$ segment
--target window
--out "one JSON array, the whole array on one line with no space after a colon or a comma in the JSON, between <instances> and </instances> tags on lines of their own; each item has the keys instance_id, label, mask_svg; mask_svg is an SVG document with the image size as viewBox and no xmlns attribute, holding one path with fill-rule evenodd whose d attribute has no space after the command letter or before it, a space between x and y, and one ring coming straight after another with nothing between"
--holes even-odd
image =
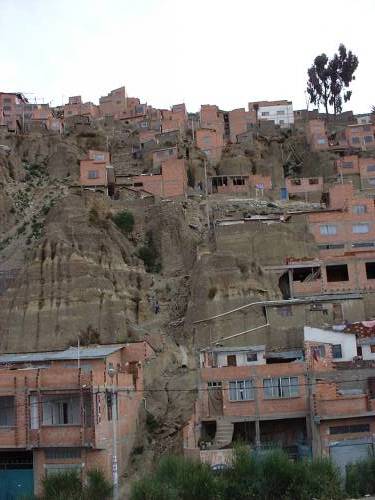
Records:
<instances>
[{"instance_id":1,"label":"window","mask_svg":"<svg viewBox=\"0 0 375 500\"><path fill-rule=\"evenodd\" d=\"M319 184L319 179L317 178L309 178L308 182L309 182L310 185L315 185Z\"/></svg>"},{"instance_id":2,"label":"window","mask_svg":"<svg viewBox=\"0 0 375 500\"><path fill-rule=\"evenodd\" d=\"M245 179L241 177L234 177L233 180L233 185L245 185Z\"/></svg>"},{"instance_id":3,"label":"window","mask_svg":"<svg viewBox=\"0 0 375 500\"><path fill-rule=\"evenodd\" d=\"M351 425L337 426L331 427L329 428L330 434L345 434L350 433L369 432L370 430L370 425L368 424L353 424Z\"/></svg>"},{"instance_id":4,"label":"window","mask_svg":"<svg viewBox=\"0 0 375 500\"><path fill-rule=\"evenodd\" d=\"M375 262L366 262L365 266L366 270L366 278L369 279L375 279Z\"/></svg>"},{"instance_id":5,"label":"window","mask_svg":"<svg viewBox=\"0 0 375 500\"><path fill-rule=\"evenodd\" d=\"M237 366L236 357L236 355L227 355L227 366Z\"/></svg>"},{"instance_id":6,"label":"window","mask_svg":"<svg viewBox=\"0 0 375 500\"><path fill-rule=\"evenodd\" d=\"M301 185L301 179L292 179L291 182L291 184L297 186Z\"/></svg>"},{"instance_id":7,"label":"window","mask_svg":"<svg viewBox=\"0 0 375 500\"><path fill-rule=\"evenodd\" d=\"M80 473L82 466L81 464L46 464L45 469L47 477L48 476L74 471L80 474Z\"/></svg>"},{"instance_id":8,"label":"window","mask_svg":"<svg viewBox=\"0 0 375 500\"><path fill-rule=\"evenodd\" d=\"M342 162L342 168L353 168L353 162L351 162L345 161L347 162Z\"/></svg>"},{"instance_id":9,"label":"window","mask_svg":"<svg viewBox=\"0 0 375 500\"><path fill-rule=\"evenodd\" d=\"M44 451L45 458L50 459L62 459L81 458L81 449L77 447L78 448L68 448L62 447L60 448L46 448Z\"/></svg>"},{"instance_id":10,"label":"window","mask_svg":"<svg viewBox=\"0 0 375 500\"><path fill-rule=\"evenodd\" d=\"M320 234L326 236L336 235L337 233L337 226L332 224L326 224L320 226Z\"/></svg>"},{"instance_id":11,"label":"window","mask_svg":"<svg viewBox=\"0 0 375 500\"><path fill-rule=\"evenodd\" d=\"M321 244L319 245L318 246L319 250L340 249L341 249L345 248L345 244Z\"/></svg>"},{"instance_id":12,"label":"window","mask_svg":"<svg viewBox=\"0 0 375 500\"><path fill-rule=\"evenodd\" d=\"M229 382L229 401L245 401L254 399L254 392L252 380L248 379L246 380L238 380Z\"/></svg>"},{"instance_id":13,"label":"window","mask_svg":"<svg viewBox=\"0 0 375 500\"><path fill-rule=\"evenodd\" d=\"M344 264L340 265L327 265L326 268L327 282L334 282L349 281L349 277L347 264Z\"/></svg>"},{"instance_id":14,"label":"window","mask_svg":"<svg viewBox=\"0 0 375 500\"><path fill-rule=\"evenodd\" d=\"M317 139L317 144L322 145L326 144L327 140L326 142L326 139L322 138L318 138L320 139Z\"/></svg>"},{"instance_id":15,"label":"window","mask_svg":"<svg viewBox=\"0 0 375 500\"><path fill-rule=\"evenodd\" d=\"M222 382L220 381L209 381L208 383L208 387L211 388L221 388L222 386Z\"/></svg>"},{"instance_id":16,"label":"window","mask_svg":"<svg viewBox=\"0 0 375 500\"><path fill-rule=\"evenodd\" d=\"M269 116L269 112L261 112L261 116Z\"/></svg>"},{"instance_id":17,"label":"window","mask_svg":"<svg viewBox=\"0 0 375 500\"><path fill-rule=\"evenodd\" d=\"M278 123L281 125L284 125L285 124L285 120L280 119Z\"/></svg>"},{"instance_id":18,"label":"window","mask_svg":"<svg viewBox=\"0 0 375 500\"><path fill-rule=\"evenodd\" d=\"M375 164L370 164L372 165L368 165L367 168L367 172L374 172L375 170Z\"/></svg>"},{"instance_id":19,"label":"window","mask_svg":"<svg viewBox=\"0 0 375 500\"><path fill-rule=\"evenodd\" d=\"M79 394L75 394L70 397L59 395L42 396L42 424L50 426L59 425L77 425L81 423L81 418L80 399Z\"/></svg>"},{"instance_id":20,"label":"window","mask_svg":"<svg viewBox=\"0 0 375 500\"><path fill-rule=\"evenodd\" d=\"M95 179L99 178L99 174L97 170L91 170L89 171L88 172L88 179Z\"/></svg>"},{"instance_id":21,"label":"window","mask_svg":"<svg viewBox=\"0 0 375 500\"><path fill-rule=\"evenodd\" d=\"M368 178L367 181L370 185L375 185L375 177L371 177L373 178Z\"/></svg>"},{"instance_id":22,"label":"window","mask_svg":"<svg viewBox=\"0 0 375 500\"><path fill-rule=\"evenodd\" d=\"M363 214L367 212L367 206L365 205L354 205L352 208L353 213L357 215L359 215Z\"/></svg>"},{"instance_id":23,"label":"window","mask_svg":"<svg viewBox=\"0 0 375 500\"><path fill-rule=\"evenodd\" d=\"M315 359L322 358L326 357L325 356L325 346L323 345L319 345L315 346L312 346L311 349L311 353Z\"/></svg>"},{"instance_id":24,"label":"window","mask_svg":"<svg viewBox=\"0 0 375 500\"><path fill-rule=\"evenodd\" d=\"M104 161L105 157L105 155L103 154L95 154L94 157L95 161Z\"/></svg>"},{"instance_id":25,"label":"window","mask_svg":"<svg viewBox=\"0 0 375 500\"><path fill-rule=\"evenodd\" d=\"M263 389L265 398L289 398L298 396L299 392L298 383L298 377L284 377L278 378L277 377L273 378L263 379Z\"/></svg>"},{"instance_id":26,"label":"window","mask_svg":"<svg viewBox=\"0 0 375 500\"><path fill-rule=\"evenodd\" d=\"M277 110L277 115L285 115L285 110Z\"/></svg>"},{"instance_id":27,"label":"window","mask_svg":"<svg viewBox=\"0 0 375 500\"><path fill-rule=\"evenodd\" d=\"M355 234L361 234L368 233L369 231L369 224L367 223L357 223L359 224L354 224L352 227L352 232Z\"/></svg>"},{"instance_id":28,"label":"window","mask_svg":"<svg viewBox=\"0 0 375 500\"><path fill-rule=\"evenodd\" d=\"M375 353L375 345L370 345L370 349L371 353Z\"/></svg>"},{"instance_id":29,"label":"window","mask_svg":"<svg viewBox=\"0 0 375 500\"><path fill-rule=\"evenodd\" d=\"M373 136L364 136L364 143L372 143L374 139Z\"/></svg>"},{"instance_id":30,"label":"window","mask_svg":"<svg viewBox=\"0 0 375 500\"><path fill-rule=\"evenodd\" d=\"M358 242L352 243L352 248L358 248L373 247L375 246L375 242L370 242L370 241L368 242Z\"/></svg>"},{"instance_id":31,"label":"window","mask_svg":"<svg viewBox=\"0 0 375 500\"><path fill-rule=\"evenodd\" d=\"M358 137L352 137L352 144L360 144L360 138Z\"/></svg>"},{"instance_id":32,"label":"window","mask_svg":"<svg viewBox=\"0 0 375 500\"><path fill-rule=\"evenodd\" d=\"M342 348L340 344L336 344L338 345L332 345L332 356L334 359L338 359L342 358Z\"/></svg>"},{"instance_id":33,"label":"window","mask_svg":"<svg viewBox=\"0 0 375 500\"><path fill-rule=\"evenodd\" d=\"M366 125L364 126L363 127L363 131L367 132L371 131L371 129L370 125Z\"/></svg>"},{"instance_id":34,"label":"window","mask_svg":"<svg viewBox=\"0 0 375 500\"><path fill-rule=\"evenodd\" d=\"M141 182L135 182L134 185L134 187L143 187L143 183Z\"/></svg>"},{"instance_id":35,"label":"window","mask_svg":"<svg viewBox=\"0 0 375 500\"><path fill-rule=\"evenodd\" d=\"M0 396L0 427L9 427L15 425L15 400L14 396Z\"/></svg>"},{"instance_id":36,"label":"window","mask_svg":"<svg viewBox=\"0 0 375 500\"><path fill-rule=\"evenodd\" d=\"M258 357L256 351L255 353L251 352L248 352L247 355L247 362L253 362L257 361Z\"/></svg>"}]
</instances>

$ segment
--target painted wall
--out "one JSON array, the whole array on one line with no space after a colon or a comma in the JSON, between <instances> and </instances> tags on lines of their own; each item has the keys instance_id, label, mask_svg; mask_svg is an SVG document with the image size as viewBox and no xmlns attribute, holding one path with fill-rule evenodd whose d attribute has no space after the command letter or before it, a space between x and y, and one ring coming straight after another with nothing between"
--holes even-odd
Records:
<instances>
[{"instance_id":1,"label":"painted wall","mask_svg":"<svg viewBox=\"0 0 375 500\"><path fill-rule=\"evenodd\" d=\"M318 343L336 345L341 345L342 353L342 358L333 358L332 361L351 361L357 354L357 346L355 334L352 334L337 332L330 330L325 330L313 327L305 326L304 329L304 340Z\"/></svg>"}]
</instances>

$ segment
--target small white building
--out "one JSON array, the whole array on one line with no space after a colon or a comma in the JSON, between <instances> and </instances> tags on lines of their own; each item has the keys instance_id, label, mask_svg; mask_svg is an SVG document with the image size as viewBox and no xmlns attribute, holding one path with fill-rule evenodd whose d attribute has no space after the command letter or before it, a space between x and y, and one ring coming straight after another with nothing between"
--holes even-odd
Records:
<instances>
[{"instance_id":1,"label":"small white building","mask_svg":"<svg viewBox=\"0 0 375 500\"><path fill-rule=\"evenodd\" d=\"M367 338L362 338L358 339L358 343L361 348L362 352L362 359L365 360L375 360L375 337L365 337Z\"/></svg>"},{"instance_id":2,"label":"small white building","mask_svg":"<svg viewBox=\"0 0 375 500\"><path fill-rule=\"evenodd\" d=\"M278 101L266 101L250 102L248 106L249 106L249 111L257 111L257 119L260 120L273 121L277 125L278 125L282 128L287 128L294 124L294 117L293 106L292 101L284 100Z\"/></svg>"},{"instance_id":3,"label":"small white building","mask_svg":"<svg viewBox=\"0 0 375 500\"><path fill-rule=\"evenodd\" d=\"M209 367L208 366L220 368L230 366L250 366L262 364L266 364L265 353L265 345L259 346L233 347L216 347L202 350L200 354L200 366L203 367Z\"/></svg>"},{"instance_id":4,"label":"small white building","mask_svg":"<svg viewBox=\"0 0 375 500\"><path fill-rule=\"evenodd\" d=\"M324 345L324 344L328 344L332 346L332 351L333 361L350 361L357 356L357 346L356 335L352 333L346 333L339 331L328 330L312 327L304 326L304 341L312 342Z\"/></svg>"},{"instance_id":5,"label":"small white building","mask_svg":"<svg viewBox=\"0 0 375 500\"><path fill-rule=\"evenodd\" d=\"M355 115L355 118L357 122L357 124L371 124L372 122L372 117L371 113L366 113L362 114L359 114Z\"/></svg>"}]
</instances>

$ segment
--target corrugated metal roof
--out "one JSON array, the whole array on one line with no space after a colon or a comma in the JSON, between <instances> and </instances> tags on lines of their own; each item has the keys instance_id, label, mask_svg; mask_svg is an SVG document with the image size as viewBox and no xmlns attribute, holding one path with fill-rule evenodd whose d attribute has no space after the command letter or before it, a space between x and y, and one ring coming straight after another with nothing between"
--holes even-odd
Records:
<instances>
[{"instance_id":1,"label":"corrugated metal roof","mask_svg":"<svg viewBox=\"0 0 375 500\"><path fill-rule=\"evenodd\" d=\"M254 346L252 345L253 346L235 347L210 347L200 350L202 351L223 352L258 352L265 351L265 345Z\"/></svg>"},{"instance_id":2,"label":"corrugated metal roof","mask_svg":"<svg viewBox=\"0 0 375 500\"><path fill-rule=\"evenodd\" d=\"M8 354L0 355L0 363L26 363L61 360L78 360L78 348L71 347L63 351L40 352L17 354ZM79 359L89 359L104 358L119 350L125 346L125 344L120 344L116 345L111 345L91 347L80 347L79 352Z\"/></svg>"}]
</instances>

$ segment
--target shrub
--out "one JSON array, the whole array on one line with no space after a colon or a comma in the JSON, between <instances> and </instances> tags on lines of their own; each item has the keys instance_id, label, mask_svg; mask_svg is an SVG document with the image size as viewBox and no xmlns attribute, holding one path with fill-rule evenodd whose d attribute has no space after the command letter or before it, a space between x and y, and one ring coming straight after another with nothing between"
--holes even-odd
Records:
<instances>
[{"instance_id":1,"label":"shrub","mask_svg":"<svg viewBox=\"0 0 375 500\"><path fill-rule=\"evenodd\" d=\"M75 500L82 500L82 483L77 471L70 471L62 473L50 475L43 479L42 483L44 492L41 500L64 500L68 499Z\"/></svg>"},{"instance_id":2,"label":"shrub","mask_svg":"<svg viewBox=\"0 0 375 500\"><path fill-rule=\"evenodd\" d=\"M169 456L161 459L156 471L152 476L141 480L133 485L130 500L213 500L217 497L218 491L218 487L216 479L209 466L180 457Z\"/></svg>"},{"instance_id":3,"label":"shrub","mask_svg":"<svg viewBox=\"0 0 375 500\"><path fill-rule=\"evenodd\" d=\"M40 500L105 500L110 498L112 491L112 485L106 479L101 471L95 469L87 472L87 484L85 487L77 471L69 471L48 476L42 481L43 489L43 494Z\"/></svg>"},{"instance_id":4,"label":"shrub","mask_svg":"<svg viewBox=\"0 0 375 500\"><path fill-rule=\"evenodd\" d=\"M133 214L131 212L127 211L122 211L112 217L113 222L115 223L120 230L126 234L128 234L132 232L134 227L134 223L135 223Z\"/></svg>"},{"instance_id":5,"label":"shrub","mask_svg":"<svg viewBox=\"0 0 375 500\"><path fill-rule=\"evenodd\" d=\"M139 258L143 260L145 266L146 272L152 272L156 273L160 272L161 268L161 264L159 258L158 252L153 239L152 234L149 230L146 234L145 244L139 248L137 254Z\"/></svg>"},{"instance_id":6,"label":"shrub","mask_svg":"<svg viewBox=\"0 0 375 500\"><path fill-rule=\"evenodd\" d=\"M346 490L349 495L354 496L358 496L371 495L375 493L375 457L368 457L370 458L349 465L347 469L346 480Z\"/></svg>"},{"instance_id":7,"label":"shrub","mask_svg":"<svg viewBox=\"0 0 375 500\"><path fill-rule=\"evenodd\" d=\"M97 469L94 469L87 472L87 485L83 491L85 499L90 500L105 500L111 497L113 488L112 484L106 479L101 471Z\"/></svg>"}]
</instances>

